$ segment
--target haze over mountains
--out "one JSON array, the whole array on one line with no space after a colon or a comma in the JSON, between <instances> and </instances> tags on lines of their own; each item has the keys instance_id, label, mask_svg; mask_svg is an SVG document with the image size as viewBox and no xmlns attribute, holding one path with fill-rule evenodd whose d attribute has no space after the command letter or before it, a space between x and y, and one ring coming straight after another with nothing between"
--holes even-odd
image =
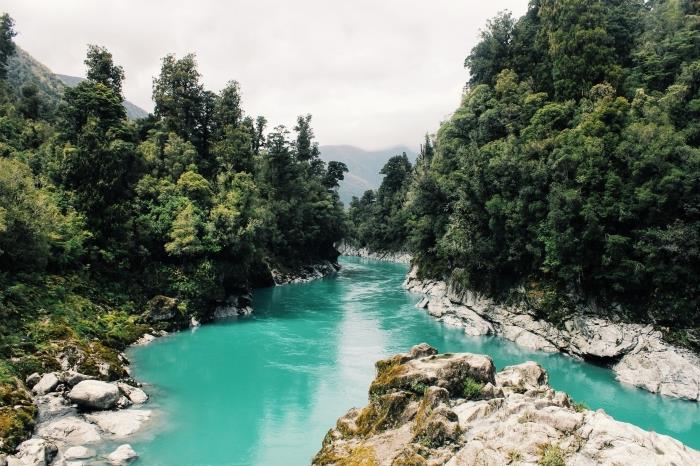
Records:
<instances>
[{"instance_id":1,"label":"haze over mountains","mask_svg":"<svg viewBox=\"0 0 700 466\"><path fill-rule=\"evenodd\" d=\"M349 172L345 174L345 179L340 183L339 192L340 197L344 204L348 205L353 196L360 197L366 190L378 188L383 178L379 172L388 160L395 155L401 155L404 151L413 164L416 160L417 152L407 146L401 145L379 150L368 151L352 145L320 145L321 159L327 162L333 160L343 162L348 166Z\"/></svg>"}]
</instances>

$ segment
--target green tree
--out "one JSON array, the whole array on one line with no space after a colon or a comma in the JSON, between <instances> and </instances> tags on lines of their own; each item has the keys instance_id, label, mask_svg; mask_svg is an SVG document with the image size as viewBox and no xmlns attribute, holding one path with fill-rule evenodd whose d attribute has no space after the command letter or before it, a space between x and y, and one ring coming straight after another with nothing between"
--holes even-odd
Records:
<instances>
[{"instance_id":1,"label":"green tree","mask_svg":"<svg viewBox=\"0 0 700 466\"><path fill-rule=\"evenodd\" d=\"M106 48L95 45L88 45L88 50L85 64L87 68L87 79L95 83L99 83L111 89L116 96L122 97L122 82L125 76L122 67L114 64L112 55Z\"/></svg>"}]
</instances>

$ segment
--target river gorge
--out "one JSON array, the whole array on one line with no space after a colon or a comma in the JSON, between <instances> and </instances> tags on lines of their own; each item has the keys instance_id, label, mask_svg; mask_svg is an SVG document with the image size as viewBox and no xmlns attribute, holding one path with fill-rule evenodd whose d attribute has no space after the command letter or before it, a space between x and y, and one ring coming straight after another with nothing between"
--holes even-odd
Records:
<instances>
[{"instance_id":1,"label":"river gorge","mask_svg":"<svg viewBox=\"0 0 700 466\"><path fill-rule=\"evenodd\" d=\"M253 297L254 314L171 335L130 351L133 375L144 383L156 414L151 429L130 441L140 456L138 465L234 465L308 464L336 419L352 407L367 403L367 388L374 375L374 361L392 354L404 352L417 343L426 342L444 352L470 352L491 355L497 369L529 360L538 361L549 373L550 385L593 409L602 408L616 419L676 438L692 448L700 448L700 404L662 397L618 383L609 369L585 363L563 355L529 351L498 337L468 337L462 329L449 327L414 307L421 297L403 290L401 284L408 270L407 265L356 258L341 258L342 269L335 275L311 282L257 290Z\"/></svg>"}]
</instances>

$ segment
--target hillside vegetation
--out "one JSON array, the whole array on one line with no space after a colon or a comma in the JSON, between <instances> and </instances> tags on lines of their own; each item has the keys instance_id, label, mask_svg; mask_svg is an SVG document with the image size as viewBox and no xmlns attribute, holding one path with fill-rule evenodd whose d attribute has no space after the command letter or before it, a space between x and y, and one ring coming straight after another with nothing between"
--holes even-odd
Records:
<instances>
[{"instance_id":1,"label":"hillside vegetation","mask_svg":"<svg viewBox=\"0 0 700 466\"><path fill-rule=\"evenodd\" d=\"M333 245L344 235L345 217L336 189L347 169L342 163L321 161L311 126L311 115L300 116L292 132L281 125L269 131L264 117L251 118L243 112L239 85L232 80L218 94L203 88L194 55L164 57L153 85L154 115L133 122L127 119L122 92L123 70L104 47L88 46L86 80L64 89L60 102L52 101L53 76L35 62L25 61L25 67L10 69L15 52L13 20L6 14L0 17L0 308L0 451L10 451L33 427L35 407L23 386L24 376L72 366L82 373L112 380L127 376L118 353L149 329L186 327L192 317L204 322L231 295L272 283L271 269L287 274L307 265L338 258ZM20 82L8 79L11 71Z\"/></svg>"},{"instance_id":2,"label":"hillside vegetation","mask_svg":"<svg viewBox=\"0 0 700 466\"><path fill-rule=\"evenodd\" d=\"M410 161L415 161L417 153L406 146L399 146L376 150L366 150L350 145L320 145L321 159L325 161L338 161L346 164L348 171L338 190L341 200L344 204L349 205L353 196L360 198L367 190L375 189L380 186L383 176L380 172L385 163L394 155L406 153Z\"/></svg>"},{"instance_id":3,"label":"hillside vegetation","mask_svg":"<svg viewBox=\"0 0 700 466\"><path fill-rule=\"evenodd\" d=\"M465 287L504 300L516 293L527 302L538 302L540 316L555 321L582 305L588 311L681 329L700 328L700 148L700 3L690 0L533 0L521 19L504 13L489 21L465 62L471 76L460 106L432 139L428 137L414 168L399 160L389 161L383 186L354 203L350 212L355 224L355 241L379 249L411 249L421 276L457 280ZM698 343L697 331L670 332L683 343Z\"/></svg>"},{"instance_id":4,"label":"hillside vegetation","mask_svg":"<svg viewBox=\"0 0 700 466\"><path fill-rule=\"evenodd\" d=\"M20 98L22 92L35 92L40 96L42 117L49 118L55 113L64 93L66 87L73 87L85 79L66 75L55 74L48 68L39 62L23 49L15 45L15 53L9 57L7 65L7 79L11 92L15 93L15 98ZM128 119L133 120L147 117L149 113L125 99L123 103Z\"/></svg>"}]
</instances>

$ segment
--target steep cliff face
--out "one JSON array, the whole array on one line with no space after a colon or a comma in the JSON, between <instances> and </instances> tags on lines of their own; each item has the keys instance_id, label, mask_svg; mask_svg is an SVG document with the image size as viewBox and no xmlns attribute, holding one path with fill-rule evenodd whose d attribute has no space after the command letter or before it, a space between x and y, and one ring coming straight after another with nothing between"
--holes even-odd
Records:
<instances>
[{"instance_id":1,"label":"steep cliff face","mask_svg":"<svg viewBox=\"0 0 700 466\"><path fill-rule=\"evenodd\" d=\"M700 358L691 351L671 345L664 341L660 332L650 325L616 322L590 315L578 315L567 319L559 325L539 319L529 310L522 306L504 305L460 287L453 283L418 279L413 269L403 284L407 290L425 295L418 307L448 324L463 327L468 335L498 335L527 348L553 352L560 351L582 359L611 366L619 381L667 396L695 401L700 400Z\"/></svg>"},{"instance_id":2,"label":"steep cliff face","mask_svg":"<svg viewBox=\"0 0 700 466\"><path fill-rule=\"evenodd\" d=\"M547 373L533 361L508 367L497 373L490 357L476 354L440 354L426 343L413 347L410 352L377 362L377 375L369 390L370 403L362 409L351 409L325 437L322 448L313 460L313 465L419 466L426 465L587 465L604 464L627 465L700 465L700 453L667 436L645 431L632 425L616 421L602 411L590 411L573 402L567 394L549 388Z\"/></svg>"}]
</instances>

